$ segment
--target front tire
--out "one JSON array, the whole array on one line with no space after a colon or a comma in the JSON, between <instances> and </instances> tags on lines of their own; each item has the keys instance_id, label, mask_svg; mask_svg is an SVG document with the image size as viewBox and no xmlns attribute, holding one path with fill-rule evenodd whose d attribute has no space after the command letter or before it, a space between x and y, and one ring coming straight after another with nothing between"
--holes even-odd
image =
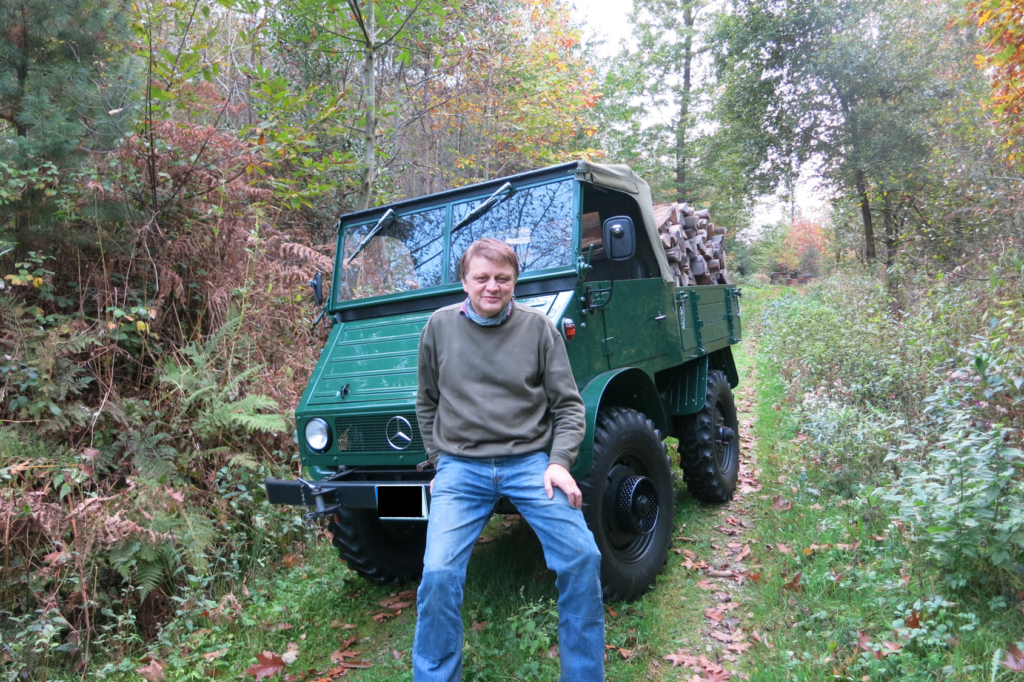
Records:
<instances>
[{"instance_id":1,"label":"front tire","mask_svg":"<svg viewBox=\"0 0 1024 682\"><path fill-rule=\"evenodd\" d=\"M590 471L579 483L583 496L583 513L602 555L601 578L605 601L634 600L646 592L666 565L675 515L675 504L671 469L661 434L644 415L631 409L612 407L599 413L595 432L593 461Z\"/></svg>"},{"instance_id":2,"label":"front tire","mask_svg":"<svg viewBox=\"0 0 1024 682\"><path fill-rule=\"evenodd\" d=\"M738 419L733 395L725 373L719 370L709 370L707 377L706 400L701 410L695 414L676 418L675 426L679 444L680 463L689 493L704 502L722 503L729 501L733 498L738 478L739 462L739 434Z\"/></svg>"},{"instance_id":3,"label":"front tire","mask_svg":"<svg viewBox=\"0 0 1024 682\"><path fill-rule=\"evenodd\" d=\"M350 568L366 579L380 583L403 583L419 579L422 575L427 523L413 522L381 521L377 516L375 510L343 508L334 513L328 527L341 559L346 560Z\"/></svg>"}]
</instances>

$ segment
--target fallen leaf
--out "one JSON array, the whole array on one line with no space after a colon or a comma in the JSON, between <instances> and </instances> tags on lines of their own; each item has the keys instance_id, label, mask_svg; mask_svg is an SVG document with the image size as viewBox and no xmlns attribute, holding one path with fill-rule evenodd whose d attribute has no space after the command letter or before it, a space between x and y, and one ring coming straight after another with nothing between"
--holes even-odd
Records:
<instances>
[{"instance_id":1,"label":"fallen leaf","mask_svg":"<svg viewBox=\"0 0 1024 682\"><path fill-rule=\"evenodd\" d=\"M728 650L738 653L742 653L753 646L753 645L748 642L742 642L740 643L734 643L727 646Z\"/></svg>"},{"instance_id":2,"label":"fallen leaf","mask_svg":"<svg viewBox=\"0 0 1024 682\"><path fill-rule=\"evenodd\" d=\"M919 629L921 626L921 612L916 611L912 610L910 615L905 619L905 624L908 629Z\"/></svg>"},{"instance_id":3,"label":"fallen leaf","mask_svg":"<svg viewBox=\"0 0 1024 682\"><path fill-rule=\"evenodd\" d=\"M723 570L708 570L707 575L711 577L722 578L731 578L735 575L733 571Z\"/></svg>"},{"instance_id":4,"label":"fallen leaf","mask_svg":"<svg viewBox=\"0 0 1024 682\"><path fill-rule=\"evenodd\" d=\"M1012 671L1020 672L1024 672L1024 654L1015 643L1013 646L1006 650L1005 660L1000 663Z\"/></svg>"},{"instance_id":5,"label":"fallen leaf","mask_svg":"<svg viewBox=\"0 0 1024 682\"><path fill-rule=\"evenodd\" d=\"M716 621L720 621L724 618L724 613L721 609L706 608L704 612L705 616L710 619Z\"/></svg>"},{"instance_id":6,"label":"fallen leaf","mask_svg":"<svg viewBox=\"0 0 1024 682\"><path fill-rule=\"evenodd\" d=\"M732 675L730 672L724 670L719 672L709 673L706 678L704 678L706 682L728 682Z\"/></svg>"},{"instance_id":7,"label":"fallen leaf","mask_svg":"<svg viewBox=\"0 0 1024 682\"><path fill-rule=\"evenodd\" d=\"M358 640L358 635L354 635L342 641L340 647L341 651L347 649Z\"/></svg>"},{"instance_id":8,"label":"fallen leaf","mask_svg":"<svg viewBox=\"0 0 1024 682\"><path fill-rule=\"evenodd\" d=\"M762 576L761 572L753 572L747 571L746 575L748 579L755 583L762 581Z\"/></svg>"},{"instance_id":9,"label":"fallen leaf","mask_svg":"<svg viewBox=\"0 0 1024 682\"><path fill-rule=\"evenodd\" d=\"M292 568L299 563L299 557L293 554L289 554L284 557L282 561L287 568Z\"/></svg>"},{"instance_id":10,"label":"fallen leaf","mask_svg":"<svg viewBox=\"0 0 1024 682\"><path fill-rule=\"evenodd\" d=\"M624 660L629 658L633 654L633 650L619 647L617 650Z\"/></svg>"},{"instance_id":11,"label":"fallen leaf","mask_svg":"<svg viewBox=\"0 0 1024 682\"><path fill-rule=\"evenodd\" d=\"M271 631L283 631L292 629L293 627L290 623L281 622L274 624L270 625L268 629Z\"/></svg>"},{"instance_id":12,"label":"fallen leaf","mask_svg":"<svg viewBox=\"0 0 1024 682\"><path fill-rule=\"evenodd\" d=\"M473 619L471 626L471 631L478 632L482 631L490 623L487 621L479 622Z\"/></svg>"},{"instance_id":13,"label":"fallen leaf","mask_svg":"<svg viewBox=\"0 0 1024 682\"><path fill-rule=\"evenodd\" d=\"M149 682L164 682L165 678L165 674L164 670L167 665L155 659L152 659L148 664L137 669L136 672L142 677Z\"/></svg>"},{"instance_id":14,"label":"fallen leaf","mask_svg":"<svg viewBox=\"0 0 1024 682\"><path fill-rule=\"evenodd\" d=\"M229 649L225 648L226 649L222 649L202 654L202 658L208 661L213 661L218 659L222 657Z\"/></svg>"},{"instance_id":15,"label":"fallen leaf","mask_svg":"<svg viewBox=\"0 0 1024 682\"><path fill-rule=\"evenodd\" d=\"M608 612L611 617L618 617L619 613L615 611L610 607L608 607Z\"/></svg>"},{"instance_id":16,"label":"fallen leaf","mask_svg":"<svg viewBox=\"0 0 1024 682\"><path fill-rule=\"evenodd\" d=\"M796 592L802 592L804 589L800 582L802 577L802 572L797 572L794 576L792 580L784 584L783 585L783 589L788 589L792 590Z\"/></svg>"},{"instance_id":17,"label":"fallen leaf","mask_svg":"<svg viewBox=\"0 0 1024 682\"><path fill-rule=\"evenodd\" d=\"M257 654L257 663L245 670L245 674L254 675L258 680L275 675L281 672L286 665L282 658L269 651L264 651L260 654Z\"/></svg>"},{"instance_id":18,"label":"fallen leaf","mask_svg":"<svg viewBox=\"0 0 1024 682\"><path fill-rule=\"evenodd\" d=\"M680 648L674 653L662 657L662 660L667 660L672 662L672 668L683 666L696 668L698 665L697 659L693 656L687 654Z\"/></svg>"},{"instance_id":19,"label":"fallen leaf","mask_svg":"<svg viewBox=\"0 0 1024 682\"><path fill-rule=\"evenodd\" d=\"M696 585L702 589L709 590L713 590L717 587L715 585L707 580L700 580Z\"/></svg>"},{"instance_id":20,"label":"fallen leaf","mask_svg":"<svg viewBox=\"0 0 1024 682\"><path fill-rule=\"evenodd\" d=\"M357 651L352 651L338 650L330 655L330 660L336 664L343 664L348 659L355 658L361 655L361 652Z\"/></svg>"},{"instance_id":21,"label":"fallen leaf","mask_svg":"<svg viewBox=\"0 0 1024 682\"><path fill-rule=\"evenodd\" d=\"M300 652L297 643L292 642L287 645L287 649L285 653L281 655L281 658L285 664L290 664L297 660Z\"/></svg>"},{"instance_id":22,"label":"fallen leaf","mask_svg":"<svg viewBox=\"0 0 1024 682\"><path fill-rule=\"evenodd\" d=\"M749 545L744 545L742 550L735 560L741 561L751 555L751 550Z\"/></svg>"},{"instance_id":23,"label":"fallen leaf","mask_svg":"<svg viewBox=\"0 0 1024 682\"><path fill-rule=\"evenodd\" d=\"M783 543L776 543L776 548L781 552L784 554L789 554L791 550Z\"/></svg>"},{"instance_id":24,"label":"fallen leaf","mask_svg":"<svg viewBox=\"0 0 1024 682\"><path fill-rule=\"evenodd\" d=\"M399 612L403 609L407 608L413 604L409 601L399 601L391 604L386 607L394 611Z\"/></svg>"},{"instance_id":25,"label":"fallen leaf","mask_svg":"<svg viewBox=\"0 0 1024 682\"><path fill-rule=\"evenodd\" d=\"M765 638L762 638L756 630L751 632L751 639L765 646L770 649L774 650L775 647Z\"/></svg>"},{"instance_id":26,"label":"fallen leaf","mask_svg":"<svg viewBox=\"0 0 1024 682\"><path fill-rule=\"evenodd\" d=\"M777 496L773 498L773 502L771 506L772 509L778 511L789 511L792 507L792 503L781 496Z\"/></svg>"},{"instance_id":27,"label":"fallen leaf","mask_svg":"<svg viewBox=\"0 0 1024 682\"><path fill-rule=\"evenodd\" d=\"M392 618L394 614L381 612L372 616L373 620L378 623L383 623Z\"/></svg>"},{"instance_id":28,"label":"fallen leaf","mask_svg":"<svg viewBox=\"0 0 1024 682\"><path fill-rule=\"evenodd\" d=\"M395 660L401 660L401 659L403 655L399 650L392 650L392 655Z\"/></svg>"},{"instance_id":29,"label":"fallen leaf","mask_svg":"<svg viewBox=\"0 0 1024 682\"><path fill-rule=\"evenodd\" d=\"M732 635L717 630L711 632L710 635L713 638L719 641L726 643L732 643L733 639Z\"/></svg>"},{"instance_id":30,"label":"fallen leaf","mask_svg":"<svg viewBox=\"0 0 1024 682\"><path fill-rule=\"evenodd\" d=\"M344 623L339 620L335 620L331 622L330 627L336 629L340 628L341 629L352 630L357 629L358 625L352 624Z\"/></svg>"}]
</instances>

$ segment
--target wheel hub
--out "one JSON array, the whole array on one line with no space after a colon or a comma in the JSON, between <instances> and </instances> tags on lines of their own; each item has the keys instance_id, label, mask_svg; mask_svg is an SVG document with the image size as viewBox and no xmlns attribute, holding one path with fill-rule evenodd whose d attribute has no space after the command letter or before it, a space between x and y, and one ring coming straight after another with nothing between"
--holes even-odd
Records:
<instances>
[{"instance_id":1,"label":"wheel hub","mask_svg":"<svg viewBox=\"0 0 1024 682\"><path fill-rule=\"evenodd\" d=\"M619 522L621 527L639 535L645 535L651 533L656 525L659 511L656 488L652 480L644 476L633 475L623 479L619 487L616 502L616 509Z\"/></svg>"},{"instance_id":2,"label":"wheel hub","mask_svg":"<svg viewBox=\"0 0 1024 682\"><path fill-rule=\"evenodd\" d=\"M724 442L728 442L732 441L735 437L735 431L728 427L723 426L718 429L718 436L717 440Z\"/></svg>"}]
</instances>

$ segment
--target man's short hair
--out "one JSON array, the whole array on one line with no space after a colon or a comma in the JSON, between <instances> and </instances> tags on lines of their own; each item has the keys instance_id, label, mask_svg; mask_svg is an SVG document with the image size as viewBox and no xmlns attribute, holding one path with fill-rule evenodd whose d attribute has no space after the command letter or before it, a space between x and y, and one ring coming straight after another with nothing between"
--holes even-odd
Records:
<instances>
[{"instance_id":1,"label":"man's short hair","mask_svg":"<svg viewBox=\"0 0 1024 682\"><path fill-rule=\"evenodd\" d=\"M483 257L495 264L507 264L513 269L515 281L519 278L519 260L514 250L507 243L491 238L480 238L475 241L466 249L461 258L459 266L461 279L465 280L467 275L470 261L477 256Z\"/></svg>"}]
</instances>

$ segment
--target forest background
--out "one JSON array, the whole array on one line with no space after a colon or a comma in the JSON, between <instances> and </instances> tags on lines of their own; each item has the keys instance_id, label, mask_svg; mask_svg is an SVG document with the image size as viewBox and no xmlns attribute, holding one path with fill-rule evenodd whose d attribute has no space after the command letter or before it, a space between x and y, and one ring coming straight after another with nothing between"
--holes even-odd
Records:
<instances>
[{"instance_id":1,"label":"forest background","mask_svg":"<svg viewBox=\"0 0 1024 682\"><path fill-rule=\"evenodd\" d=\"M771 272L807 272L828 280L833 291L855 291L882 347L929 326L937 336L954 329L956 343L920 350L921 376L883 376L907 390L841 375L834 357L817 358L833 375L800 374L808 392L827 386L861 426L880 416L877 397L902 405L902 424L925 418L921 400L953 381L972 398L972 427L1019 443L1021 391L1019 307L1024 156L1024 4L1019 0L825 0L813 4L792 0L634 0L632 42L611 59L601 59L561 0L284 0L8 0L0 5L0 527L0 664L13 676L26 665L83 671L104 646L125 652L151 639L185 602L231 595L257 568L295 551L305 532L295 513L265 506L260 481L297 473L290 417L325 339L305 284L314 271L331 272L336 220L344 213L573 159L628 164L650 182L657 201L689 201L729 228L728 267L741 284L764 287ZM1019 469L1010 468L998 490L1006 504L987 521L993 533L974 541L983 574L1006 580L1019 568L1023 543ZM829 199L819 211L801 211L793 198L801 179L815 178ZM758 219L757 204L766 195L778 196L790 215L769 225ZM837 463L864 490L885 483L846 462ZM869 454L884 462L900 431L890 429ZM824 298L819 305L849 312L850 299ZM844 366L878 367L878 358L861 358Z\"/></svg>"}]
</instances>

